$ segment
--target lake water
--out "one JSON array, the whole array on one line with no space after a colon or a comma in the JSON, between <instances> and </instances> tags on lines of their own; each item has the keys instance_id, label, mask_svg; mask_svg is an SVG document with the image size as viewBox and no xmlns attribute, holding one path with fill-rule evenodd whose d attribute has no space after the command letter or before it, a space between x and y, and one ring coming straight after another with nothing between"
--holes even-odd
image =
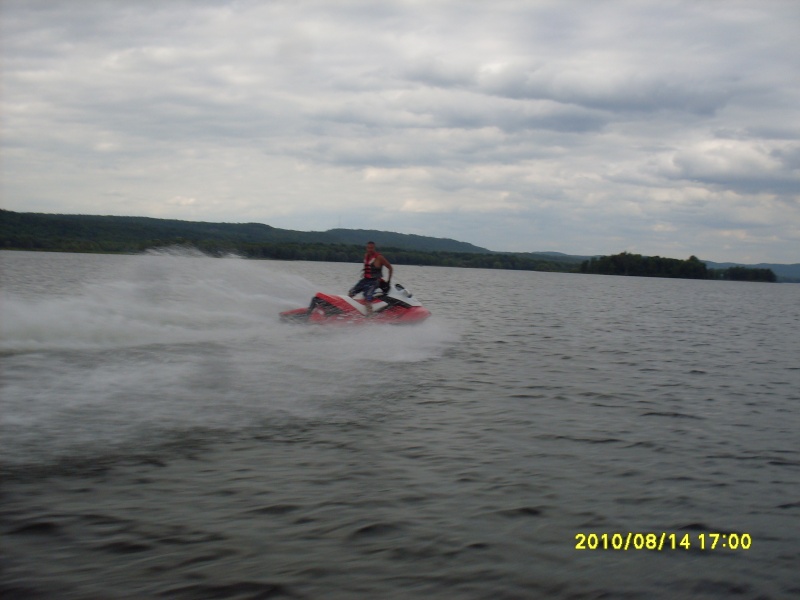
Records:
<instances>
[{"instance_id":1,"label":"lake water","mask_svg":"<svg viewBox=\"0 0 800 600\"><path fill-rule=\"evenodd\" d=\"M800 286L398 266L394 280L406 285L434 315L422 325L333 329L281 324L278 311L306 305L316 290L342 294L358 277L359 265L213 259L174 249L140 256L118 256L1 252L0 342L1 416L0 595L12 598L488 598L784 598L800 596Z\"/></svg>"}]
</instances>

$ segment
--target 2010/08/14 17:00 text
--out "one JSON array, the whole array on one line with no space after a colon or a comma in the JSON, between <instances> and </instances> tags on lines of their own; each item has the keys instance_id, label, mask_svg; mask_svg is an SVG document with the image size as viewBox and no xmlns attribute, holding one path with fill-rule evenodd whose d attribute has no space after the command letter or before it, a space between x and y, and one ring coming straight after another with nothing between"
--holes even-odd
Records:
<instances>
[{"instance_id":1,"label":"2010/08/14 17:00 text","mask_svg":"<svg viewBox=\"0 0 800 600\"><path fill-rule=\"evenodd\" d=\"M702 550L750 550L752 543L751 535L747 533L701 533L692 535L688 533L640 533L629 532L625 533L575 533L575 550L648 550L652 551L697 549Z\"/></svg>"}]
</instances>

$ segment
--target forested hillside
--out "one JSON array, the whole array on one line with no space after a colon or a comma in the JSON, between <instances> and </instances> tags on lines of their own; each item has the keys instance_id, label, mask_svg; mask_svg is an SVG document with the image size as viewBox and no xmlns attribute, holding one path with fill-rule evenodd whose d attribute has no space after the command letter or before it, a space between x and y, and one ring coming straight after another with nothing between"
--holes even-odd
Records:
<instances>
[{"instance_id":1,"label":"forested hillside","mask_svg":"<svg viewBox=\"0 0 800 600\"><path fill-rule=\"evenodd\" d=\"M513 253L495 252L456 240L373 230L335 229L323 232L305 232L281 229L258 223L212 223L138 217L20 213L0 209L0 249L108 253L137 253L152 248L188 244L208 254L217 256L233 253L249 258L341 262L360 262L366 240L374 240L392 261L399 264L592 273L653 277L763 281L776 281L776 274L772 269L735 266L712 268L693 256L686 260L643 256L625 252L616 255L586 258L551 252L535 253ZM797 265L776 265L787 269Z\"/></svg>"},{"instance_id":2,"label":"forested hillside","mask_svg":"<svg viewBox=\"0 0 800 600\"><path fill-rule=\"evenodd\" d=\"M150 248L187 244L213 255L233 253L252 258L291 260L313 260L335 262L359 262L363 256L364 244L372 238L397 264L408 264L547 271L573 271L579 261L558 256L529 254L495 253L466 243L453 240L370 230L337 229L324 232L304 232L280 229L257 223L238 224L195 222L135 217L17 213L0 209L0 248L48 251L125 253L140 252Z\"/></svg>"}]
</instances>

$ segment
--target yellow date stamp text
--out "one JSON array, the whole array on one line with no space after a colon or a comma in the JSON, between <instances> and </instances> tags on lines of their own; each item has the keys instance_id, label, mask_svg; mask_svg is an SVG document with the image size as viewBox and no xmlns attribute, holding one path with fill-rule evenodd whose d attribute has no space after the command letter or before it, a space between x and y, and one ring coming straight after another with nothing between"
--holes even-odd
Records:
<instances>
[{"instance_id":1,"label":"yellow date stamp text","mask_svg":"<svg viewBox=\"0 0 800 600\"><path fill-rule=\"evenodd\" d=\"M642 550L646 551L697 550L749 550L752 546L752 536L748 533L705 533L631 532L597 533L575 533L575 549L583 551L612 550L621 551Z\"/></svg>"}]
</instances>

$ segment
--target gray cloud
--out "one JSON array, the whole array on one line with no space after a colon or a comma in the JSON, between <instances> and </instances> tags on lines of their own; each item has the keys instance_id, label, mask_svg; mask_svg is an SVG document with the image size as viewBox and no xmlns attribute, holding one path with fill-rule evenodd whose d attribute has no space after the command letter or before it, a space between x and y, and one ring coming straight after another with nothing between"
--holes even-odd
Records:
<instances>
[{"instance_id":1,"label":"gray cloud","mask_svg":"<svg viewBox=\"0 0 800 600\"><path fill-rule=\"evenodd\" d=\"M2 178L4 207L16 210L150 215L191 219L266 222L276 226L315 229L343 226L395 229L458 238L495 249L606 253L624 250L721 260L797 262L800 225L800 59L794 49L800 9L794 2L658 3L597 2L580 4L505 0L497 2L269 2L220 0L57 3L33 0L5 0L0 6L2 50Z\"/></svg>"}]
</instances>

